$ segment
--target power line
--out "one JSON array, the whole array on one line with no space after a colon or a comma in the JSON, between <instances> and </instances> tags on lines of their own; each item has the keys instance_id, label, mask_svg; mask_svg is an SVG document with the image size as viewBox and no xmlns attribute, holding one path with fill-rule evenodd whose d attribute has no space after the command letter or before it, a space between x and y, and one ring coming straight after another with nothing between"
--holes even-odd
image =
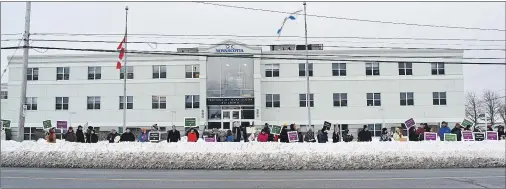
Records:
<instances>
[{"instance_id":1,"label":"power line","mask_svg":"<svg viewBox=\"0 0 506 189\"><path fill-rule=\"evenodd\" d=\"M502 32L506 31L506 30L502 29L490 28L482 28L470 27L454 26L436 25L424 24L420 24L400 22L387 21L373 20L365 19L349 18L343 17L327 16L321 15L307 14L307 16L322 18L353 21L363 22L378 23L384 24L405 25L411 26L428 27L439 28L460 29L471 30L494 31L502 31ZM282 11L263 9L247 7L229 5L219 4L204 2L195 2L198 3L205 4L209 5L241 9L259 11L276 13L289 14L293 14L293 13ZM298 15L304 15L301 13L295 13Z\"/></svg>"},{"instance_id":2,"label":"power line","mask_svg":"<svg viewBox=\"0 0 506 189\"><path fill-rule=\"evenodd\" d=\"M7 71L7 69L15 54L19 48L16 48L11 56L8 61L6 67L2 72L1 77L0 75L0 79L3 78L4 75ZM17 46L19 46L23 40L23 38L21 38L21 40L20 38Z\"/></svg>"},{"instance_id":3,"label":"power line","mask_svg":"<svg viewBox=\"0 0 506 189\"><path fill-rule=\"evenodd\" d=\"M326 47L344 48L357 49L396 49L419 50L465 50L470 51L474 50L485 51L506 51L506 49L502 48L441 48L419 47L397 47L379 46L375 47L371 46L355 46L333 45L327 45ZM142 41L130 41L127 43L136 44L151 44L174 45L210 45L208 46L217 45L223 45L225 44L213 43L206 43L184 42L164 42ZM31 39L31 41L59 42L82 43L120 43L117 41L92 40L70 40L48 39ZM244 45L255 47L268 47L272 45L254 44L246 44Z\"/></svg>"},{"instance_id":4,"label":"power line","mask_svg":"<svg viewBox=\"0 0 506 189\"><path fill-rule=\"evenodd\" d=\"M502 39L484 39L462 38L420 38L412 37L414 38L404 37L372 37L350 36L312 36L314 37L308 36L308 38L317 39L358 39L381 40L416 40L439 41L474 41L497 42L502 42L506 41L506 40ZM280 36L260 35L242 35L220 34L163 34L143 33L139 33L135 34L133 33L128 36L144 36L167 37L225 37L248 38L271 38L276 39ZM125 34L121 34L107 33L109 34L101 33L33 33L32 36L40 35L51 36L122 36ZM283 36L280 38L306 38L303 36Z\"/></svg>"},{"instance_id":5,"label":"power line","mask_svg":"<svg viewBox=\"0 0 506 189\"><path fill-rule=\"evenodd\" d=\"M125 53L140 54L160 55L173 56L185 56L208 57L215 57L238 58L260 59L271 60L306 60L305 58L296 58L274 57L259 57L254 54L241 54L237 55L233 53L208 54L198 53L182 53L162 51L146 51L130 50ZM0 49L10 49L21 48L40 49L55 50L74 51L99 52L110 53L117 53L117 50L99 49L68 48L53 47L33 46L26 47L22 46L16 47L3 47ZM366 62L389 63L393 63L397 64L400 61L378 60L364 60L342 59L320 59L310 58L307 60L315 61L333 61L362 62ZM488 63L482 62L443 62L446 64L457 64L461 65L465 64L474 65L506 65L506 63L502 63L492 62ZM409 63L419 64L430 64L435 62L411 61Z\"/></svg>"}]
</instances>

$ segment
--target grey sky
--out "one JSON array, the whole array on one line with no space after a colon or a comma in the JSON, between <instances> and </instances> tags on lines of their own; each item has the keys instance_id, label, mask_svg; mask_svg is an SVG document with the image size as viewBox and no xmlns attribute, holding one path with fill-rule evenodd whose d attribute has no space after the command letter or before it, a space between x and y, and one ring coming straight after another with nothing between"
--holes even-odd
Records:
<instances>
[{"instance_id":1,"label":"grey sky","mask_svg":"<svg viewBox=\"0 0 506 189\"><path fill-rule=\"evenodd\" d=\"M186 34L274 35L285 15L281 14L221 7L188 2L184 3L167 2L143 3L84 2L80 3L62 2L34 2L32 8L31 33L124 33L124 6L129 5L129 33ZM505 3L437 2L418 3L388 2L357 2L353 3L343 2L308 2L308 14L403 22L411 23L505 29ZM308 17L308 36L351 36L374 37L405 37L505 39L505 32L436 28L370 23L321 18ZM505 48L505 42L428 41L384 40L379 42L394 43L426 43L424 44L375 44L376 40L342 39L316 39L310 40L327 45L362 46L375 46L465 48ZM479 91L486 89L498 90L501 94L505 94L505 66L467 65L464 68L466 91ZM24 25L25 3L13 2L1 2L1 33L22 33ZM155 38L145 39L131 37L130 41L184 42L215 43L227 39L233 39L248 44L303 43L303 39L282 38L278 42L271 38L266 39L216 38L212 39L168 38ZM274 3L262 2L254 3L219 3L233 5L291 12L302 9L302 3ZM49 42L35 42L31 45L83 48L115 49L118 44L94 44ZM282 35L304 35L304 26L302 17L297 17L297 21L288 21ZM56 37L46 36L31 36L37 39L109 40L120 41L122 37L91 37L69 36ZM505 57L505 51L465 51L465 57ZM2 70L7 64L7 59L15 50L1 50ZM133 44L128 49L153 50L147 44ZM76 54L81 52L58 51L50 50L45 54ZM16 46L18 41L3 41L1 46ZM159 45L156 50L173 50L175 46L165 46ZM2 36L2 39L18 38L21 36ZM493 62L489 60L465 60L477 62ZM426 45L447 43L465 45ZM41 53L31 50L30 55ZM18 50L16 54L21 55L23 50ZM6 82L7 74L1 81Z\"/></svg>"}]
</instances>

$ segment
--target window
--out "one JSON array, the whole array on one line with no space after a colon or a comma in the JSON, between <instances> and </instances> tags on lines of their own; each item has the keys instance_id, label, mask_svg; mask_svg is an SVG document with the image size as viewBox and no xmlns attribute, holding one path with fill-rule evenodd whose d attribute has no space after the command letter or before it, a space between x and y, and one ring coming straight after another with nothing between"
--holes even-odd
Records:
<instances>
[{"instance_id":1,"label":"window","mask_svg":"<svg viewBox=\"0 0 506 189\"><path fill-rule=\"evenodd\" d=\"M101 79L101 67L88 67L88 80L97 80Z\"/></svg>"},{"instance_id":2,"label":"window","mask_svg":"<svg viewBox=\"0 0 506 189\"><path fill-rule=\"evenodd\" d=\"M380 75L379 64L380 63L366 63L366 75L372 76L375 75L373 76L378 76Z\"/></svg>"},{"instance_id":3,"label":"window","mask_svg":"<svg viewBox=\"0 0 506 189\"><path fill-rule=\"evenodd\" d=\"M306 68L305 70L306 64L304 63L299 63L299 76L306 76L305 71L306 73ZM308 65L309 69L308 68L309 76L313 76L313 63L309 63Z\"/></svg>"},{"instance_id":4,"label":"window","mask_svg":"<svg viewBox=\"0 0 506 189\"><path fill-rule=\"evenodd\" d=\"M403 106L410 106L414 105L414 93L412 92L404 92L400 93L400 105Z\"/></svg>"},{"instance_id":5,"label":"window","mask_svg":"<svg viewBox=\"0 0 506 189\"><path fill-rule=\"evenodd\" d=\"M0 99L8 99L8 91L0 91Z\"/></svg>"},{"instance_id":6,"label":"window","mask_svg":"<svg viewBox=\"0 0 506 189\"><path fill-rule=\"evenodd\" d=\"M346 107L347 105L347 93L333 93L333 103L334 107Z\"/></svg>"},{"instance_id":7,"label":"window","mask_svg":"<svg viewBox=\"0 0 506 189\"><path fill-rule=\"evenodd\" d=\"M186 78L199 78L200 72L199 73L200 68L199 70L199 65L187 65L185 66Z\"/></svg>"},{"instance_id":8,"label":"window","mask_svg":"<svg viewBox=\"0 0 506 189\"><path fill-rule=\"evenodd\" d=\"M444 63L431 63L431 69L432 75L445 75L445 68Z\"/></svg>"},{"instance_id":9,"label":"window","mask_svg":"<svg viewBox=\"0 0 506 189\"><path fill-rule=\"evenodd\" d=\"M37 131L36 127L24 127L24 140L38 140L39 138L36 133L37 133ZM42 131L39 132L43 133Z\"/></svg>"},{"instance_id":10,"label":"window","mask_svg":"<svg viewBox=\"0 0 506 189\"><path fill-rule=\"evenodd\" d=\"M120 79L124 79L125 69L126 67L127 79L134 79L134 67L132 66L122 66L121 68Z\"/></svg>"},{"instance_id":11,"label":"window","mask_svg":"<svg viewBox=\"0 0 506 189\"><path fill-rule=\"evenodd\" d=\"M57 110L68 110L69 106L69 97L56 97L55 108Z\"/></svg>"},{"instance_id":12,"label":"window","mask_svg":"<svg viewBox=\"0 0 506 189\"><path fill-rule=\"evenodd\" d=\"M346 76L346 63L332 63L332 75L335 76Z\"/></svg>"},{"instance_id":13,"label":"window","mask_svg":"<svg viewBox=\"0 0 506 189\"><path fill-rule=\"evenodd\" d=\"M399 75L412 75L412 63L402 62L400 63L398 63Z\"/></svg>"},{"instance_id":14,"label":"window","mask_svg":"<svg viewBox=\"0 0 506 189\"><path fill-rule=\"evenodd\" d=\"M153 79L165 78L167 77L166 66L162 65L154 65L152 69L153 71Z\"/></svg>"},{"instance_id":15,"label":"window","mask_svg":"<svg viewBox=\"0 0 506 189\"><path fill-rule=\"evenodd\" d=\"M369 131L370 132L372 137L380 137L381 135L382 124L368 124L367 127Z\"/></svg>"},{"instance_id":16,"label":"window","mask_svg":"<svg viewBox=\"0 0 506 189\"><path fill-rule=\"evenodd\" d=\"M166 97L164 96L152 96L152 109L166 109Z\"/></svg>"},{"instance_id":17,"label":"window","mask_svg":"<svg viewBox=\"0 0 506 189\"><path fill-rule=\"evenodd\" d=\"M314 94L310 94L309 99L308 101L307 94L299 94L299 106L302 107L307 107L308 102L310 106L310 107L314 107Z\"/></svg>"},{"instance_id":18,"label":"window","mask_svg":"<svg viewBox=\"0 0 506 189\"><path fill-rule=\"evenodd\" d=\"M200 97L199 95L185 95L185 108L188 109L196 109L200 107L199 103Z\"/></svg>"},{"instance_id":19,"label":"window","mask_svg":"<svg viewBox=\"0 0 506 189\"><path fill-rule=\"evenodd\" d=\"M278 64L266 64L265 67L265 77L279 77L279 73L280 65Z\"/></svg>"},{"instance_id":20,"label":"window","mask_svg":"<svg viewBox=\"0 0 506 189\"><path fill-rule=\"evenodd\" d=\"M127 109L133 109L133 96L127 96ZM120 110L124 108L124 96L120 96L119 99L119 108Z\"/></svg>"},{"instance_id":21,"label":"window","mask_svg":"<svg viewBox=\"0 0 506 189\"><path fill-rule=\"evenodd\" d=\"M271 108L279 108L280 106L280 94L266 94L266 107Z\"/></svg>"},{"instance_id":22,"label":"window","mask_svg":"<svg viewBox=\"0 0 506 189\"><path fill-rule=\"evenodd\" d=\"M90 110L96 109L99 110L100 108L100 97L98 96L88 96L87 99L87 109Z\"/></svg>"},{"instance_id":23,"label":"window","mask_svg":"<svg viewBox=\"0 0 506 189\"><path fill-rule=\"evenodd\" d=\"M57 72L56 79L59 80L69 80L70 68L68 67L57 67Z\"/></svg>"},{"instance_id":24,"label":"window","mask_svg":"<svg viewBox=\"0 0 506 189\"><path fill-rule=\"evenodd\" d=\"M446 93L447 92L433 92L433 105L445 105L447 104Z\"/></svg>"},{"instance_id":25,"label":"window","mask_svg":"<svg viewBox=\"0 0 506 189\"><path fill-rule=\"evenodd\" d=\"M39 68L27 68L27 80L32 81L38 80Z\"/></svg>"},{"instance_id":26,"label":"window","mask_svg":"<svg viewBox=\"0 0 506 189\"><path fill-rule=\"evenodd\" d=\"M379 93L367 93L367 106L381 106L381 94Z\"/></svg>"},{"instance_id":27,"label":"window","mask_svg":"<svg viewBox=\"0 0 506 189\"><path fill-rule=\"evenodd\" d=\"M27 97L26 100L27 110L37 110L37 97Z\"/></svg>"}]
</instances>

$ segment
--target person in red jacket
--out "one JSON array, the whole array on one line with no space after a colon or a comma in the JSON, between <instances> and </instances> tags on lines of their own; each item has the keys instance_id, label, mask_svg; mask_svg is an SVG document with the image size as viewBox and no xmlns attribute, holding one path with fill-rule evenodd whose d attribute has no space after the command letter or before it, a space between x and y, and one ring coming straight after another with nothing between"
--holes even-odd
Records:
<instances>
[{"instance_id":1,"label":"person in red jacket","mask_svg":"<svg viewBox=\"0 0 506 189\"><path fill-rule=\"evenodd\" d=\"M197 134L196 134L194 129L191 129L187 136L188 142L197 142Z\"/></svg>"},{"instance_id":2,"label":"person in red jacket","mask_svg":"<svg viewBox=\"0 0 506 189\"><path fill-rule=\"evenodd\" d=\"M260 142L267 142L268 136L268 135L263 129L259 134L257 138L257 141Z\"/></svg>"}]
</instances>

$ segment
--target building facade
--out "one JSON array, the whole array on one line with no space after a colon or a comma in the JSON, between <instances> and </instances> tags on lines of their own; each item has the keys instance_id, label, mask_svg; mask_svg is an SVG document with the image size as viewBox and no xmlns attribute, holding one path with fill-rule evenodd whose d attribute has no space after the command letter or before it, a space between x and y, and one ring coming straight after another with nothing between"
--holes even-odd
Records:
<instances>
[{"instance_id":1,"label":"building facade","mask_svg":"<svg viewBox=\"0 0 506 189\"><path fill-rule=\"evenodd\" d=\"M323 47L314 46L309 51L310 96L306 96L305 55L298 46L284 45L271 46L270 52L233 41L223 41L221 45L181 49L169 55L129 54L126 70L127 84L127 104L123 104L123 73L116 69L117 54L79 55L46 55L30 56L27 74L28 83L27 94L26 127L42 127L43 120L52 120L54 126L57 120L64 120L73 126L87 124L102 128L116 128L123 125L123 108L127 108L127 127L148 127L156 123L160 126L185 125L185 118L195 118L196 125L206 125L210 128L230 129L232 120L254 125L295 123L303 128L308 122L307 105L311 106L312 124L318 128L326 121L342 124L342 129L356 129L366 125L376 134L383 127L398 126L411 117L418 123L424 122L436 124L442 121L459 122L464 118L464 91L463 68L461 64L445 63L462 61L463 52L454 50L415 50L411 49L353 50L323 50ZM11 120L12 127L17 127L21 78L22 56L15 56L9 68L8 95L7 103L3 100L1 118ZM200 56L194 56L197 51Z\"/></svg>"}]
</instances>

